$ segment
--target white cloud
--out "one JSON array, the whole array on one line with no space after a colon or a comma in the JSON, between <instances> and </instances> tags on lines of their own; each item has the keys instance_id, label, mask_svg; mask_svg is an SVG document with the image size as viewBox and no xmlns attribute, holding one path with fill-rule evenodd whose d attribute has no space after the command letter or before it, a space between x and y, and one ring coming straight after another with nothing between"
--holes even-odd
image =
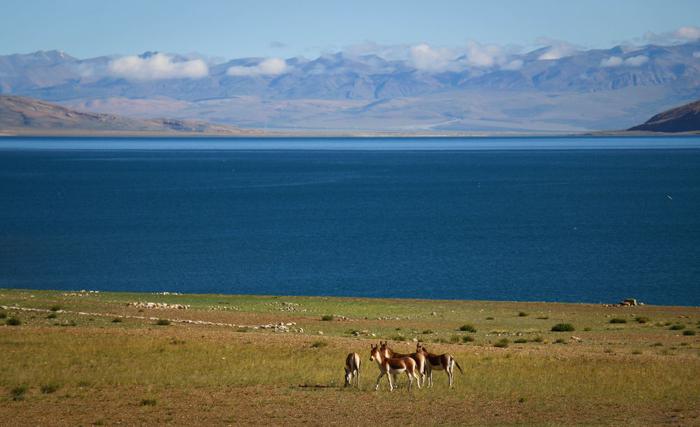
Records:
<instances>
[{"instance_id":1,"label":"white cloud","mask_svg":"<svg viewBox=\"0 0 700 427\"><path fill-rule=\"evenodd\" d=\"M617 56L612 56L612 57L605 59L601 60L600 66L603 67L617 67L623 64L623 62L624 62L622 58Z\"/></svg>"},{"instance_id":2,"label":"white cloud","mask_svg":"<svg viewBox=\"0 0 700 427\"><path fill-rule=\"evenodd\" d=\"M278 58L268 58L255 65L251 66L233 66L228 68L227 74L233 76L247 76L270 75L278 75L287 71L288 67L284 59Z\"/></svg>"},{"instance_id":3,"label":"white cloud","mask_svg":"<svg viewBox=\"0 0 700 427\"><path fill-rule=\"evenodd\" d=\"M501 67L501 69L505 70L514 71L521 69L524 63L522 60L518 59L509 62Z\"/></svg>"},{"instance_id":4,"label":"white cloud","mask_svg":"<svg viewBox=\"0 0 700 427\"><path fill-rule=\"evenodd\" d=\"M203 60L199 59L180 61L175 61L171 56L161 53L157 53L147 57L133 56L126 56L112 60L108 66L108 70L109 74L116 76L134 80L150 80L183 78L201 78L208 75L208 66Z\"/></svg>"},{"instance_id":5,"label":"white cloud","mask_svg":"<svg viewBox=\"0 0 700 427\"><path fill-rule=\"evenodd\" d=\"M481 44L474 41L468 41L466 46L454 49L432 47L425 43L412 46L409 50L409 62L418 70L438 72L449 71L459 71L468 68L493 68L500 67L505 69L514 70L521 68L524 63L520 60L514 60L510 61L504 48L497 45Z\"/></svg>"},{"instance_id":6,"label":"white cloud","mask_svg":"<svg viewBox=\"0 0 700 427\"><path fill-rule=\"evenodd\" d=\"M623 66L636 67L640 66L647 62L648 62L649 58L644 55L638 55L623 60L621 57L616 56L612 56L606 59L601 60L600 66L607 68Z\"/></svg>"},{"instance_id":7,"label":"white cloud","mask_svg":"<svg viewBox=\"0 0 700 427\"><path fill-rule=\"evenodd\" d=\"M675 37L679 39L684 40L692 41L700 39L700 27L694 26L685 26L679 28L673 33Z\"/></svg>"},{"instance_id":8,"label":"white cloud","mask_svg":"<svg viewBox=\"0 0 700 427\"><path fill-rule=\"evenodd\" d=\"M454 67L453 58L454 60L454 52L445 48L433 48L429 45L425 43L421 43L410 48L409 53L411 63L417 70L434 71L446 71Z\"/></svg>"},{"instance_id":9,"label":"white cloud","mask_svg":"<svg viewBox=\"0 0 700 427\"><path fill-rule=\"evenodd\" d=\"M541 37L536 40L537 45L547 45L547 50L537 58L540 60L554 60L574 55L578 50L577 46L565 41L545 37Z\"/></svg>"},{"instance_id":10,"label":"white cloud","mask_svg":"<svg viewBox=\"0 0 700 427\"><path fill-rule=\"evenodd\" d=\"M700 40L700 27L694 26L683 26L672 32L658 33L654 33L649 31L644 34L642 39L643 41L658 44L675 44L684 43L690 41Z\"/></svg>"},{"instance_id":11,"label":"white cloud","mask_svg":"<svg viewBox=\"0 0 700 427\"><path fill-rule=\"evenodd\" d=\"M626 66L638 67L649 61L648 57L644 55L633 56L624 60Z\"/></svg>"}]
</instances>

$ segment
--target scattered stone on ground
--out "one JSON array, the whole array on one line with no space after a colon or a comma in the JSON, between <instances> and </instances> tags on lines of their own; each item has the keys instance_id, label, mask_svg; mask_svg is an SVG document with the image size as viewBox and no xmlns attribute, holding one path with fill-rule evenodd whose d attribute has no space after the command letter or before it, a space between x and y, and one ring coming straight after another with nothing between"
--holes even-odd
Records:
<instances>
[{"instance_id":1,"label":"scattered stone on ground","mask_svg":"<svg viewBox=\"0 0 700 427\"><path fill-rule=\"evenodd\" d=\"M125 305L139 308L156 309L189 309L191 305L181 304L174 304L155 302L130 302Z\"/></svg>"}]
</instances>

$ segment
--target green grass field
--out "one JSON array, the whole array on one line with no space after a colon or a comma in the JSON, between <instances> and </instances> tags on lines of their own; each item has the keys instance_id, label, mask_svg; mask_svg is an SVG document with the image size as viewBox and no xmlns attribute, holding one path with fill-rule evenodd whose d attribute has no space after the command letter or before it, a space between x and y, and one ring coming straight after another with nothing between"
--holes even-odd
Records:
<instances>
[{"instance_id":1,"label":"green grass field","mask_svg":"<svg viewBox=\"0 0 700 427\"><path fill-rule=\"evenodd\" d=\"M0 372L0 418L19 425L208 424L364 424L372 421L393 424L551 424L649 424L700 425L700 307L604 307L600 305L499 302L392 300L343 298L188 295L9 290L0 290L0 350L3 356ZM435 371L435 388L407 392L405 379L400 380L401 389L390 393L385 379L378 393L372 390L379 370L368 361L370 344L386 338L397 351L410 352L420 340L433 352L454 354L465 374L456 373L456 387L449 391L444 373ZM363 365L361 390L342 388L344 355L353 350L361 354ZM136 301L188 305L187 309L145 308L128 304ZM553 325L571 323L574 331L552 332ZM277 330L263 326L283 323Z\"/></svg>"}]
</instances>

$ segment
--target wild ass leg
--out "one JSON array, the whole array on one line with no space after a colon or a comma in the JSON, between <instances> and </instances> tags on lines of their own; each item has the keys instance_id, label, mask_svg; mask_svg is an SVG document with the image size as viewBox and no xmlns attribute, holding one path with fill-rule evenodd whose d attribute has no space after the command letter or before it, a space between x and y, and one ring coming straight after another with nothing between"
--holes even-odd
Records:
<instances>
[{"instance_id":1,"label":"wild ass leg","mask_svg":"<svg viewBox=\"0 0 700 427\"><path fill-rule=\"evenodd\" d=\"M381 372L379 376L378 375L376 384L375 388L375 391L379 389L380 383L381 378L385 375L385 372ZM391 387L391 380L389 380L390 385ZM390 375L388 375L389 377L390 379Z\"/></svg>"},{"instance_id":2,"label":"wild ass leg","mask_svg":"<svg viewBox=\"0 0 700 427\"><path fill-rule=\"evenodd\" d=\"M410 391L412 387L413 379L413 375L407 368L406 372L408 380L408 391Z\"/></svg>"},{"instance_id":3,"label":"wild ass leg","mask_svg":"<svg viewBox=\"0 0 700 427\"><path fill-rule=\"evenodd\" d=\"M393 391L394 387L394 385L392 379L393 375L392 374L388 374L387 376L389 381L390 391Z\"/></svg>"},{"instance_id":4,"label":"wild ass leg","mask_svg":"<svg viewBox=\"0 0 700 427\"><path fill-rule=\"evenodd\" d=\"M453 375L454 363L452 359L453 358L449 358L447 363L446 370L448 376L448 380L449 388L453 388Z\"/></svg>"}]
</instances>

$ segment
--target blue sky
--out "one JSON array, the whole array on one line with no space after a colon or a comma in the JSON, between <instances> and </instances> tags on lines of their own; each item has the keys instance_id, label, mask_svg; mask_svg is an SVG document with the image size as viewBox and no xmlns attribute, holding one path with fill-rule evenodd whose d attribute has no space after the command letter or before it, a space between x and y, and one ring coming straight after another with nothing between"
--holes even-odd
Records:
<instances>
[{"instance_id":1,"label":"blue sky","mask_svg":"<svg viewBox=\"0 0 700 427\"><path fill-rule=\"evenodd\" d=\"M645 0L570 1L566 0L492 1L320 1L245 1L121 0L117 1L53 0L3 0L0 30L0 54L23 53L39 50L59 49L81 58L110 54L136 54L150 50L185 53L195 52L226 58L253 56L288 57L298 55L314 57L323 52L340 50L348 46L370 41L386 45L426 43L436 46L457 46L471 40L502 45L534 46L541 37L564 40L585 47L606 47L634 40L640 41L645 33L665 34L684 26L700 26L700 0L651 1Z\"/></svg>"}]
</instances>

